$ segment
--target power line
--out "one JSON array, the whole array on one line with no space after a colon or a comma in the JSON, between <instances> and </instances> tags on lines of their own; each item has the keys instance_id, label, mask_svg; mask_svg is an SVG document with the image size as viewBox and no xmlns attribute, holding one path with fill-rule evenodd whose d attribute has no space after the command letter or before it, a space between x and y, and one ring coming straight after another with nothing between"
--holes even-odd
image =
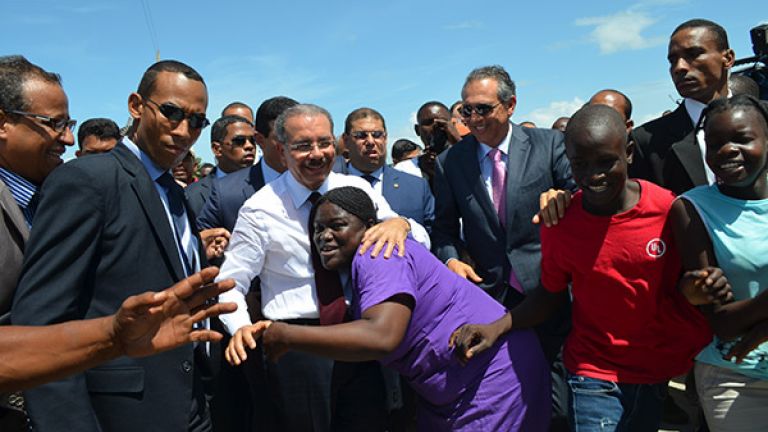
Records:
<instances>
[{"instance_id":1,"label":"power line","mask_svg":"<svg viewBox=\"0 0 768 432\"><path fill-rule=\"evenodd\" d=\"M159 61L160 57L160 52L158 38L156 29L154 25L150 8L147 0L141 0L142 8L144 14L145 20L149 33L150 38L155 52L156 61Z\"/></svg>"}]
</instances>

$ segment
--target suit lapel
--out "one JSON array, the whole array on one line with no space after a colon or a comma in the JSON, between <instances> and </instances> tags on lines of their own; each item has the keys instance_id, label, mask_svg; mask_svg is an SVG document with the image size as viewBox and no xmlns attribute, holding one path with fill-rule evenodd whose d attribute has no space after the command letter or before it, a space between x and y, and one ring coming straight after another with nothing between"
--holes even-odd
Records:
<instances>
[{"instance_id":1,"label":"suit lapel","mask_svg":"<svg viewBox=\"0 0 768 432\"><path fill-rule=\"evenodd\" d=\"M459 166L463 167L463 171L466 182L469 186L478 203L483 210L495 231L500 231L501 227L492 201L489 195L480 170L480 162L477 155L478 151L479 143L474 136L470 136L466 146L462 146L463 153L458 159L465 162Z\"/></svg>"},{"instance_id":2,"label":"suit lapel","mask_svg":"<svg viewBox=\"0 0 768 432\"><path fill-rule=\"evenodd\" d=\"M167 259L167 263L173 271L176 281L184 278L185 273L178 252L177 246L162 202L152 180L141 163L129 149L122 144L118 144L111 152L131 178L131 187L139 202L158 242Z\"/></svg>"},{"instance_id":3,"label":"suit lapel","mask_svg":"<svg viewBox=\"0 0 768 432\"><path fill-rule=\"evenodd\" d=\"M530 153L530 141L528 136L523 130L523 128L510 123L510 127L512 127L512 134L507 152L508 157L506 183L506 210L507 219L505 227L508 232L515 226L515 210L518 206L516 201L519 195L514 192L519 190L528 161Z\"/></svg>"},{"instance_id":4,"label":"suit lapel","mask_svg":"<svg viewBox=\"0 0 768 432\"><path fill-rule=\"evenodd\" d=\"M695 139L695 133L693 130L680 141L674 144L671 148L684 168L688 176L694 185L701 184L707 184L708 182L704 166L703 157L700 148Z\"/></svg>"},{"instance_id":5,"label":"suit lapel","mask_svg":"<svg viewBox=\"0 0 768 432\"><path fill-rule=\"evenodd\" d=\"M396 192L395 184L399 184L399 171L390 167L385 165L383 168L382 191L382 194L387 202L390 203L390 207L392 207L392 204L396 202L395 192Z\"/></svg>"},{"instance_id":6,"label":"suit lapel","mask_svg":"<svg viewBox=\"0 0 768 432\"><path fill-rule=\"evenodd\" d=\"M9 216L7 218L12 223L12 229L16 230L25 244L29 236L29 230L23 215L16 202L4 182L0 179L0 207L5 214Z\"/></svg>"},{"instance_id":7,"label":"suit lapel","mask_svg":"<svg viewBox=\"0 0 768 432\"><path fill-rule=\"evenodd\" d=\"M262 165L263 161L264 160L260 161L249 170L248 182L251 188L243 188L242 191L245 201L249 198L257 191L263 187L266 183L263 175Z\"/></svg>"}]
</instances>

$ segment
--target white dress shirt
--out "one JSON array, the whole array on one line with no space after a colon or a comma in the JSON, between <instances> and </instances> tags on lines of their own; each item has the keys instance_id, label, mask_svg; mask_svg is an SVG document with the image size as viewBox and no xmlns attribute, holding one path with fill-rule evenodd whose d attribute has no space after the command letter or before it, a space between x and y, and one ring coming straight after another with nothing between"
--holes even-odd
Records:
<instances>
[{"instance_id":1,"label":"white dress shirt","mask_svg":"<svg viewBox=\"0 0 768 432\"><path fill-rule=\"evenodd\" d=\"M245 298L254 277L260 277L262 309L264 316L272 320L281 320L303 318L318 318L318 304L315 287L314 272L311 261L308 222L311 205L307 200L312 192L298 182L288 170L275 180L266 185L245 202L239 213L230 241L225 260L217 280L233 278L236 284L235 288L219 296L221 302L234 302L239 306L236 312L220 316L231 335L241 327L251 324ZM355 186L367 192L377 207L379 219L398 217L380 194L376 193L365 179L331 172L317 192L324 193L331 189L346 186ZM413 239L429 247L429 237L425 229L414 221L410 220Z\"/></svg>"},{"instance_id":2,"label":"white dress shirt","mask_svg":"<svg viewBox=\"0 0 768 432\"><path fill-rule=\"evenodd\" d=\"M423 174L419 166L419 162L418 157L400 161L392 167L393 168L407 173L419 177L423 177Z\"/></svg>"},{"instance_id":3,"label":"white dress shirt","mask_svg":"<svg viewBox=\"0 0 768 432\"><path fill-rule=\"evenodd\" d=\"M715 176L714 174L706 162L706 148L705 135L703 130L695 131L697 144L701 152L702 160L708 184L711 185L715 182ZM694 128L697 126L703 111L707 105L691 98L685 98L684 101L685 107L693 124Z\"/></svg>"}]
</instances>

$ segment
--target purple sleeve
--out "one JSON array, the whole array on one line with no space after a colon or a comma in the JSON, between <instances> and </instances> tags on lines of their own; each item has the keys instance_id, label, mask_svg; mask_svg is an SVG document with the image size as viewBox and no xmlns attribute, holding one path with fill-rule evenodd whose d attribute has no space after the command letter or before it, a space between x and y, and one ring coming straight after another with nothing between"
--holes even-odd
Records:
<instances>
[{"instance_id":1,"label":"purple sleeve","mask_svg":"<svg viewBox=\"0 0 768 432\"><path fill-rule=\"evenodd\" d=\"M367 253L363 255L356 255L353 262L353 277L354 289L357 293L360 305L361 313L370 308L384 302L396 294L406 294L411 296L417 303L415 273L409 253L404 257L398 257L396 249L391 258L385 259L381 256L372 259Z\"/></svg>"}]
</instances>

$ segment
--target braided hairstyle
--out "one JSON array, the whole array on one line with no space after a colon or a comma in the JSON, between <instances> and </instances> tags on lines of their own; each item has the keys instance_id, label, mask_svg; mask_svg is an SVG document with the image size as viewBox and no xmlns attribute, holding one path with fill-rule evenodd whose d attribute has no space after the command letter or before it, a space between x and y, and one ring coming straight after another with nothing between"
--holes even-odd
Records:
<instances>
[{"instance_id":1,"label":"braided hairstyle","mask_svg":"<svg viewBox=\"0 0 768 432\"><path fill-rule=\"evenodd\" d=\"M377 223L376 210L375 206L368 194L359 188L350 186L345 186L339 188L331 189L318 199L311 211L309 219L310 223L310 227L313 227L317 210L322 203L329 202L335 204L347 212L357 217L363 222L366 227L370 227Z\"/></svg>"},{"instance_id":2,"label":"braided hairstyle","mask_svg":"<svg viewBox=\"0 0 768 432\"><path fill-rule=\"evenodd\" d=\"M768 136L768 104L764 101L759 100L751 95L744 94L740 94L729 98L721 98L713 101L703 110L699 124L698 129L705 129L708 123L709 118L715 114L734 109L738 107L749 107L756 110L761 116L763 120L762 126Z\"/></svg>"}]
</instances>

